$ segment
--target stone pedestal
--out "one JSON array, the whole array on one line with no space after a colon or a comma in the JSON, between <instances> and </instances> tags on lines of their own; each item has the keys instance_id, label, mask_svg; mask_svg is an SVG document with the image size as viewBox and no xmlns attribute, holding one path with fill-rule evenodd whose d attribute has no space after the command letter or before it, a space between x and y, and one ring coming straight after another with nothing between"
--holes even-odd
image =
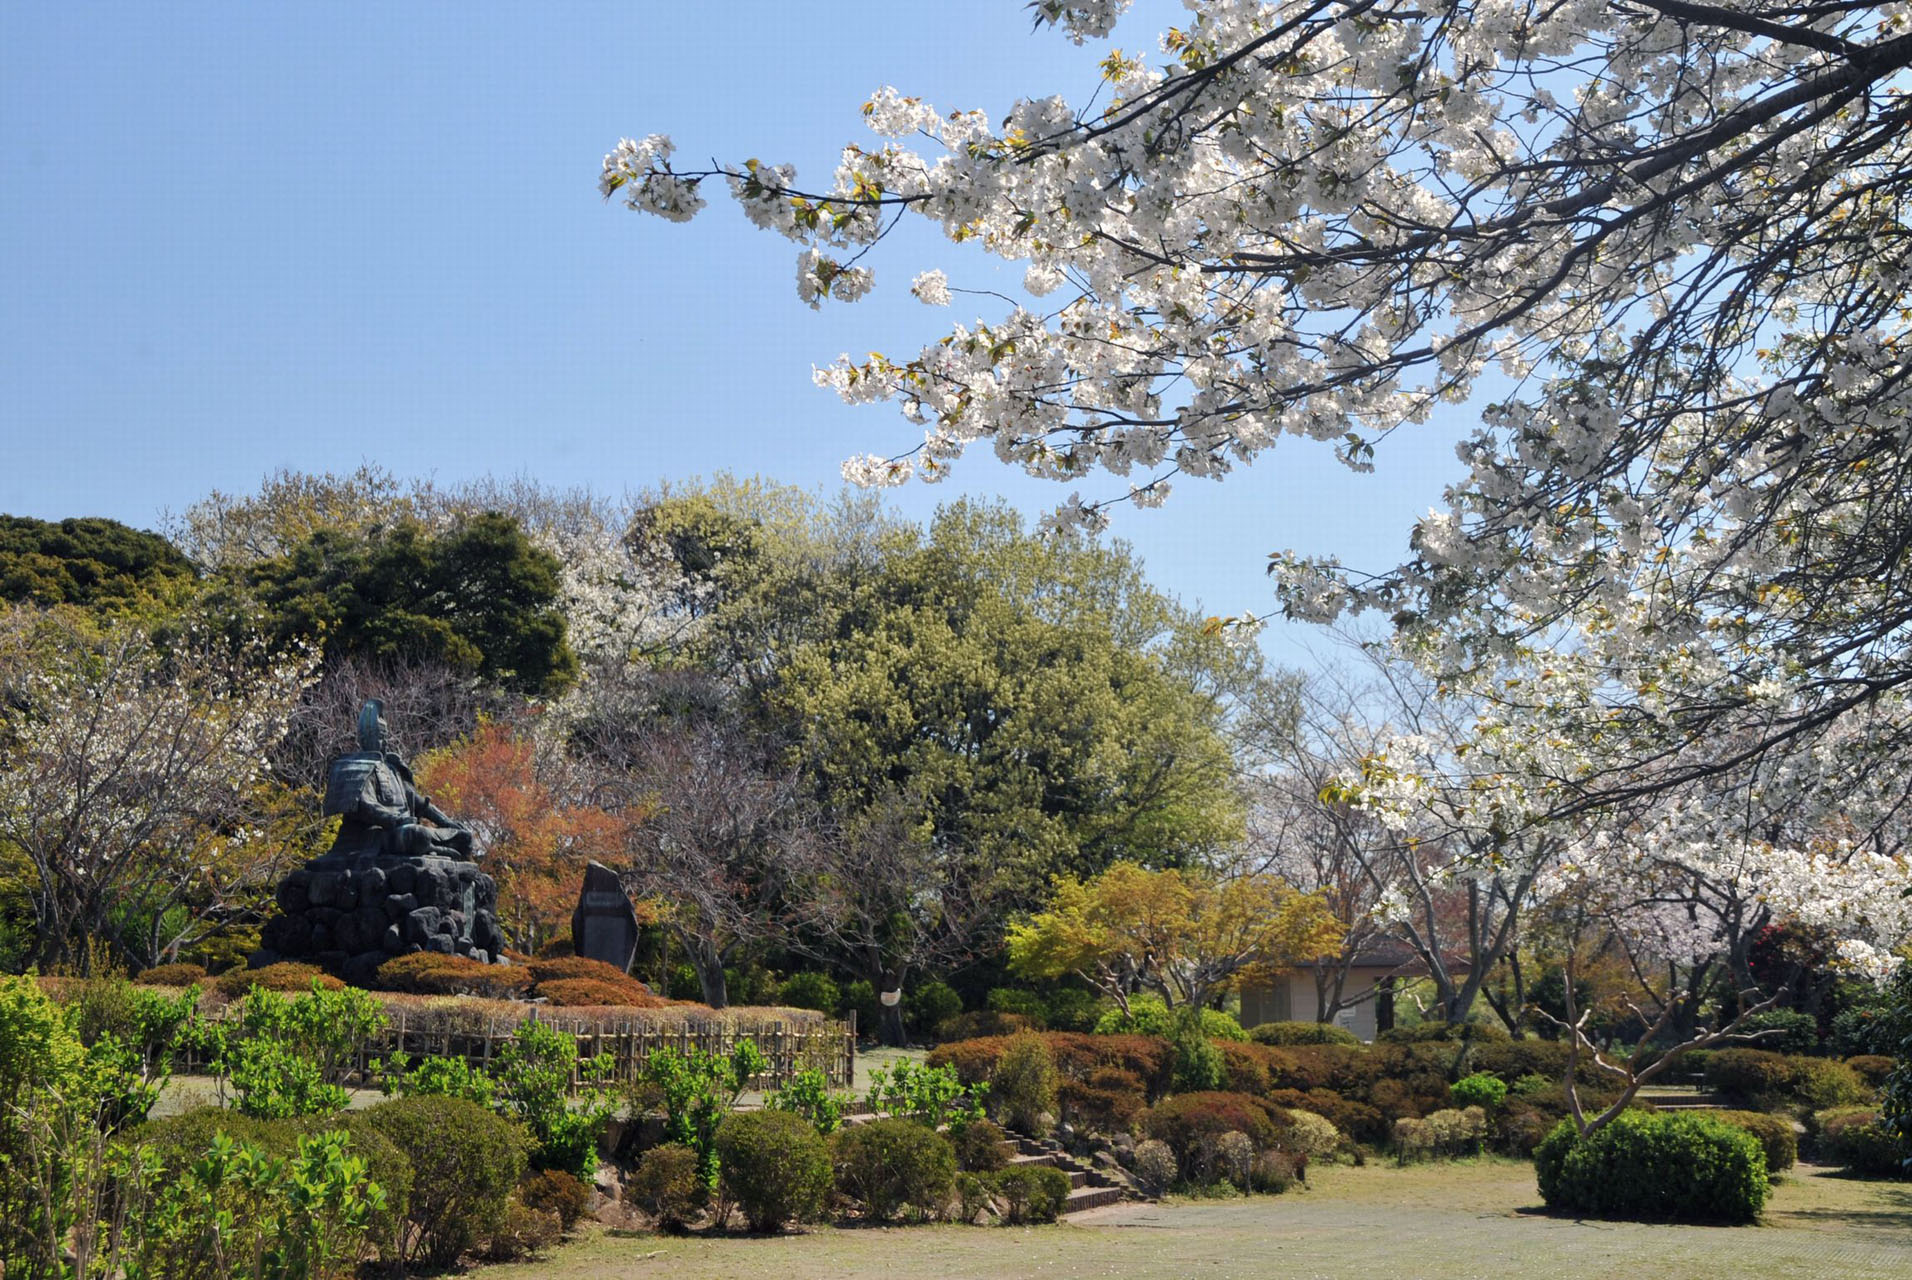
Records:
<instances>
[{"instance_id":1,"label":"stone pedestal","mask_svg":"<svg viewBox=\"0 0 1912 1280\"><path fill-rule=\"evenodd\" d=\"M371 985L378 967L392 957L429 950L489 962L500 961L504 940L495 918L496 883L472 862L437 856L408 857L373 853L322 855L286 877L276 895L281 914L269 920L262 934L262 949L250 959L254 967L286 959L314 963L353 985Z\"/></svg>"}]
</instances>

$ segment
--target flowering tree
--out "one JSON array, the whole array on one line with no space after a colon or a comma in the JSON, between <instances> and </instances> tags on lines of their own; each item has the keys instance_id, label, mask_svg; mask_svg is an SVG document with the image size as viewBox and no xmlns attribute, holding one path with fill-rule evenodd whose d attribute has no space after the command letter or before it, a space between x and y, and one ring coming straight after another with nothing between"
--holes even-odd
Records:
<instances>
[{"instance_id":1,"label":"flowering tree","mask_svg":"<svg viewBox=\"0 0 1912 1280\"><path fill-rule=\"evenodd\" d=\"M1373 466L1381 437L1448 402L1474 404L1482 426L1463 451L1470 474L1414 532L1411 561L1373 578L1352 577L1332 562L1276 561L1283 607L1300 618L1380 608L1444 675L1551 653L1557 682L1521 691L1598 722L1599 760L1563 762L1549 799L1555 810L1593 813L1649 790L1736 771L1844 722L1860 756L1887 761L1907 739L1912 579L1900 571L1912 542L1905 296L1912 20L1895 4L1805 10L1741 0L1542 5L1512 0L1408 8L1369 0L1196 0L1189 23L1162 36L1163 65L1112 51L1092 107L1049 97L1015 103L998 128L983 111L944 112L886 87L864 104L877 144L845 147L832 180L805 187L790 166L757 161L680 171L667 136L622 142L605 160L601 188L639 210L685 221L720 181L755 223L799 242L798 292L813 305L862 296L875 282L859 255L901 214L927 217L951 238L1027 264L1027 300L915 352L839 361L817 377L851 402L893 400L924 433L915 447L846 464L846 475L877 484L940 474L973 443L1044 477L1131 476L1130 499L1154 504L1177 475L1216 479L1292 434L1331 443L1350 466ZM1041 2L1037 18L1081 40L1109 35L1125 4ZM914 285L925 303L949 301L950 275L933 271ZM1075 496L1062 518L1096 521L1102 503Z\"/></svg>"},{"instance_id":2,"label":"flowering tree","mask_svg":"<svg viewBox=\"0 0 1912 1280\"><path fill-rule=\"evenodd\" d=\"M0 670L10 694L0 706L0 839L15 847L32 867L37 940L33 961L44 967L91 963L85 940L105 939L135 964L153 965L169 950L202 935L237 908L256 905L271 893L286 857L302 852L265 837L273 806L263 785L266 753L281 734L312 668L308 655L269 659L258 643L233 644L189 627L162 642L131 624L94 630L71 616L15 609L0 627Z\"/></svg>"}]
</instances>

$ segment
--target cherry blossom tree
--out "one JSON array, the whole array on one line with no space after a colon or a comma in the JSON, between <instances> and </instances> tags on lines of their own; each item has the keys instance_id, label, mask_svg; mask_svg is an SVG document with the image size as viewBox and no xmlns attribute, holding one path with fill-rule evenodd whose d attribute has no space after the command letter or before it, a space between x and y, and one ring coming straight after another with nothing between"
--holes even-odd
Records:
<instances>
[{"instance_id":1,"label":"cherry blossom tree","mask_svg":"<svg viewBox=\"0 0 1912 1280\"><path fill-rule=\"evenodd\" d=\"M1598 814L1649 791L1743 771L1843 724L1854 756L1887 762L1907 743L1912 517L1906 348L1912 17L1898 4L1795 8L1749 0L1538 3L1503 0L1407 7L1374 0L1193 0L1189 22L1162 35L1160 62L1112 50L1090 99L1027 98L1002 113L945 110L885 87L863 105L877 142L845 147L829 180L803 185L791 165L757 160L679 169L669 136L622 141L605 159L601 190L638 210L683 222L720 183L754 223L797 242L800 298L853 302L877 283L867 250L902 215L925 217L951 239L1026 265L1026 297L919 350L836 361L817 380L852 402L893 401L922 433L917 442L845 464L846 475L871 484L940 476L974 444L1038 476L1095 485L1100 472L1129 478L1128 500L1156 504L1177 478L1218 479L1292 435L1323 442L1357 470L1384 460L1383 439L1455 403L1480 417L1446 507L1417 524L1406 563L1372 577L1286 555L1275 562L1281 607L1298 618L1380 609L1439 674L1503 697L1505 665L1554 671L1515 696L1553 705L1584 747L1549 775L1548 812ZM1036 19L1081 41L1109 36L1125 4L1040 2ZM916 279L916 297L943 306L962 288L960 261ZM1067 501L1060 519L1095 523L1119 491Z\"/></svg>"},{"instance_id":2,"label":"cherry blossom tree","mask_svg":"<svg viewBox=\"0 0 1912 1280\"><path fill-rule=\"evenodd\" d=\"M92 964L89 937L143 966L215 927L234 911L257 906L269 897L287 860L313 851L284 845L267 831L275 810L267 784L267 758L313 669L310 655L270 658L260 643L231 641L188 625L161 639L129 623L94 629L71 615L16 608L0 622L0 680L9 690L0 708L0 836L30 864L37 939L33 961L44 967Z\"/></svg>"}]
</instances>

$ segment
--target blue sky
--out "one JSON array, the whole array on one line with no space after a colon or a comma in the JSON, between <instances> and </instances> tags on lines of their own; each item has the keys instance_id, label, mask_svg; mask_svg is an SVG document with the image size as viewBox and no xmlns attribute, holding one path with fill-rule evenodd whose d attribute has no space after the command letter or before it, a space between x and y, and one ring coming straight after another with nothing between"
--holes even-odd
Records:
<instances>
[{"instance_id":1,"label":"blue sky","mask_svg":"<svg viewBox=\"0 0 1912 1280\"><path fill-rule=\"evenodd\" d=\"M1020 1L661 4L640 0L612 5L5 5L0 21L0 512L51 518L97 513L149 528L213 488L245 492L276 467L348 471L363 462L451 481L492 472L617 492L724 470L833 486L843 456L908 448L916 434L889 406L851 409L810 384L810 369L845 351L905 352L999 303L959 297L951 310L924 308L906 290L917 271L942 266L956 286L1009 288L1021 272L912 228L876 249L877 293L857 305L811 312L794 293L795 245L753 230L725 203L685 227L637 216L597 197L599 160L620 136L671 133L683 159L763 157L823 181L843 142L866 139L857 107L879 85L1000 117L1019 95L1087 96L1102 49L1035 32ZM1286 547L1377 569L1401 558L1409 523L1455 474L1456 420L1389 441L1376 476L1347 474L1323 449L1298 440L1218 485L1184 480L1163 510L1116 512L1115 531L1138 545L1156 581L1214 612L1266 611L1265 556ZM1067 494L1004 468L984 451L961 461L951 482L892 491L899 507L917 517L958 494L1001 494L1036 516ZM1146 51L1180 6L1142 0L1113 43ZM1276 629L1269 651L1292 661L1303 633ZM1093 497L1126 487L1112 478L1081 485Z\"/></svg>"}]
</instances>

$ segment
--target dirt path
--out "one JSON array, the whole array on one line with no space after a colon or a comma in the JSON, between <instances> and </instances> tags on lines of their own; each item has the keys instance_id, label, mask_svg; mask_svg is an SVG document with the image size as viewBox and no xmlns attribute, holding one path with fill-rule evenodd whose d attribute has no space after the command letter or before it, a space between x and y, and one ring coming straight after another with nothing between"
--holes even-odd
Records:
<instances>
[{"instance_id":1,"label":"dirt path","mask_svg":"<svg viewBox=\"0 0 1912 1280\"><path fill-rule=\"evenodd\" d=\"M1282 1196L1110 1208L1057 1227L825 1229L771 1239L695 1239L599 1234L528 1265L484 1269L484 1280L599 1280L1001 1280L1116 1276L1138 1280L1265 1280L1273 1275L1288 1280L1460 1280L1558 1276L1581 1280L1740 1280L1745 1276L1893 1280L1912 1278L1912 1186L1854 1181L1803 1166L1778 1186L1764 1226L1712 1228L1573 1221L1539 1215L1531 1165L1502 1160L1402 1168L1320 1169L1311 1188Z\"/></svg>"}]
</instances>

